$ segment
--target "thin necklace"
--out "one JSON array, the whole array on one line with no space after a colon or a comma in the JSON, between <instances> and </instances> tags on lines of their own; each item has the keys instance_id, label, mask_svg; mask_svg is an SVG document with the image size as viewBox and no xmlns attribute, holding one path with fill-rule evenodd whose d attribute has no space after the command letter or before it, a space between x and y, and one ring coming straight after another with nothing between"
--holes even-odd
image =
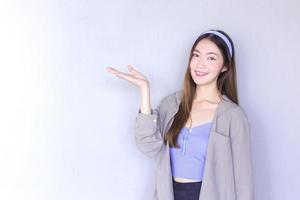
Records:
<instances>
[{"instance_id":1,"label":"thin necklace","mask_svg":"<svg viewBox=\"0 0 300 200\"><path fill-rule=\"evenodd\" d=\"M206 99L200 100L199 99L198 103L201 102L205 101L212 104L219 104L221 102L222 96L221 94L218 94L218 97L221 99L217 102Z\"/></svg>"},{"instance_id":2,"label":"thin necklace","mask_svg":"<svg viewBox=\"0 0 300 200\"><path fill-rule=\"evenodd\" d=\"M201 102L205 101L212 104L219 104L221 102L219 101L217 102L205 99L203 100L198 101L198 103Z\"/></svg>"}]
</instances>

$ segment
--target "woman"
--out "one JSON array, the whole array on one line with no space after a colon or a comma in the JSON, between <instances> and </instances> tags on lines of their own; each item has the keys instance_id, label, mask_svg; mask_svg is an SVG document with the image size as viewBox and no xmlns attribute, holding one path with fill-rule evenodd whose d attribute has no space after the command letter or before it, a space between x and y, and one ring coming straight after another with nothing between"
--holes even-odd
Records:
<instances>
[{"instance_id":1,"label":"woman","mask_svg":"<svg viewBox=\"0 0 300 200\"><path fill-rule=\"evenodd\" d=\"M254 200L250 136L250 129L247 117L243 109L239 106L236 81L235 56L234 46L232 40L223 30L209 30L201 34L194 43L191 49L188 66L184 78L183 89L175 92L164 97L156 109L151 109L150 100L150 87L147 78L131 66L128 66L130 74L121 72L111 67L107 68L109 72L132 83L140 88L141 94L141 105L135 121L135 136L137 147L149 157L159 155L159 161L157 169L155 190L153 199L160 200Z\"/></svg>"}]
</instances>

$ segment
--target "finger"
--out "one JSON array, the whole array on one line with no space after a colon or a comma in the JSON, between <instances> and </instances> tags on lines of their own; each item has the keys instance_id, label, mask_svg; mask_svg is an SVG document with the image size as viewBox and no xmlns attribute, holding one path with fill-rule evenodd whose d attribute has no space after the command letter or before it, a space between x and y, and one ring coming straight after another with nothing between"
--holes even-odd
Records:
<instances>
[{"instance_id":1,"label":"finger","mask_svg":"<svg viewBox=\"0 0 300 200\"><path fill-rule=\"evenodd\" d=\"M107 70L114 70L114 68L112 67L107 66L106 69Z\"/></svg>"},{"instance_id":2,"label":"finger","mask_svg":"<svg viewBox=\"0 0 300 200\"><path fill-rule=\"evenodd\" d=\"M111 67L106 67L106 71L111 72L113 72L115 70Z\"/></svg>"},{"instance_id":3,"label":"finger","mask_svg":"<svg viewBox=\"0 0 300 200\"><path fill-rule=\"evenodd\" d=\"M107 67L107 69L106 67L107 71L113 74L121 73L121 72L111 67Z\"/></svg>"},{"instance_id":4,"label":"finger","mask_svg":"<svg viewBox=\"0 0 300 200\"><path fill-rule=\"evenodd\" d=\"M134 83L134 79L136 79L132 74L121 72L117 70L115 70L115 69L111 67L107 67L108 70L116 76L120 78L124 79L130 82Z\"/></svg>"},{"instance_id":5,"label":"finger","mask_svg":"<svg viewBox=\"0 0 300 200\"><path fill-rule=\"evenodd\" d=\"M135 75L141 75L142 77L142 74L130 65L127 65L130 72Z\"/></svg>"},{"instance_id":6,"label":"finger","mask_svg":"<svg viewBox=\"0 0 300 200\"><path fill-rule=\"evenodd\" d=\"M134 84L134 78L130 75L128 75L123 73L121 74L116 74L117 77L124 79Z\"/></svg>"}]
</instances>

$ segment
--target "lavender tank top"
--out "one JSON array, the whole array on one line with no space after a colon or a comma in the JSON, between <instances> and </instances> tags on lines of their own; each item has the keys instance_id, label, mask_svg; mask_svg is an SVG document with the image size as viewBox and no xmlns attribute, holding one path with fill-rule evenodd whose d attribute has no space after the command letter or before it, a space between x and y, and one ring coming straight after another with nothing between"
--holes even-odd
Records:
<instances>
[{"instance_id":1,"label":"lavender tank top","mask_svg":"<svg viewBox=\"0 0 300 200\"><path fill-rule=\"evenodd\" d=\"M210 131L212 122L208 122L210 123L205 123L191 128L191 132L190 133L187 127L183 127L180 132L177 141L180 148L170 147L170 154L172 174L173 177L177 177L191 179L201 181L203 177L204 166L205 162L205 158Z\"/></svg>"}]
</instances>

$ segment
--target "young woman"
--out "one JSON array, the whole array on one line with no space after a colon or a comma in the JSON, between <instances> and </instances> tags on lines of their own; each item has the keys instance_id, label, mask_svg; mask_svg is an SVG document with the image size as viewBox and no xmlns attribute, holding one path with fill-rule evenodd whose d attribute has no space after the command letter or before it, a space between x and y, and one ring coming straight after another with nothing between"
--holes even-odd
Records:
<instances>
[{"instance_id":1,"label":"young woman","mask_svg":"<svg viewBox=\"0 0 300 200\"><path fill-rule=\"evenodd\" d=\"M111 67L106 68L109 72L132 83L140 88L141 94L141 105L135 120L135 136L137 147L146 155L150 157L158 155L159 159L157 170L154 195L152 199L159 200L254 200L254 194L250 138L250 129L247 117L243 109L239 106L236 81L235 54L233 42L225 32L220 30L209 30L202 33L196 40L191 49L188 65L184 78L183 89L175 92L164 97L156 109L151 109L150 100L150 87L147 78L131 66L128 66L130 73L123 73Z\"/></svg>"}]
</instances>

